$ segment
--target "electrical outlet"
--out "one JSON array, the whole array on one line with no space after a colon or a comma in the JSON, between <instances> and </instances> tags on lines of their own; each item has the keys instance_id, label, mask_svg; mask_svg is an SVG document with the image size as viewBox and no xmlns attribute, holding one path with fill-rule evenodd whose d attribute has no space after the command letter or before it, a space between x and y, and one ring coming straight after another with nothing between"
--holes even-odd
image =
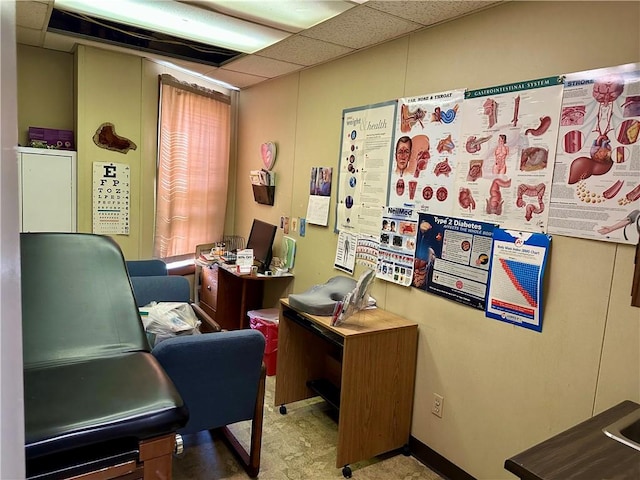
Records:
<instances>
[{"instance_id":1,"label":"electrical outlet","mask_svg":"<svg viewBox=\"0 0 640 480\"><path fill-rule=\"evenodd\" d=\"M443 407L444 397L438 394L434 393L433 396L432 413L437 416L441 418L442 418L443 412Z\"/></svg>"}]
</instances>

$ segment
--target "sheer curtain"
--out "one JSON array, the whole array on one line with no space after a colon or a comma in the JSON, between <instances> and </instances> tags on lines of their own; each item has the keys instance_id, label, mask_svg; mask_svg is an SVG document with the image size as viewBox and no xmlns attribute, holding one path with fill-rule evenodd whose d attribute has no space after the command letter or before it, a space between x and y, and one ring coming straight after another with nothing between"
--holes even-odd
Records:
<instances>
[{"instance_id":1,"label":"sheer curtain","mask_svg":"<svg viewBox=\"0 0 640 480\"><path fill-rule=\"evenodd\" d=\"M158 163L156 194L156 221L154 247L155 257L162 258L194 252L196 245L215 241L222 238L225 219L229 163L231 110L229 97L218 92L181 82L168 75L162 75L160 81L160 105Z\"/></svg>"}]
</instances>

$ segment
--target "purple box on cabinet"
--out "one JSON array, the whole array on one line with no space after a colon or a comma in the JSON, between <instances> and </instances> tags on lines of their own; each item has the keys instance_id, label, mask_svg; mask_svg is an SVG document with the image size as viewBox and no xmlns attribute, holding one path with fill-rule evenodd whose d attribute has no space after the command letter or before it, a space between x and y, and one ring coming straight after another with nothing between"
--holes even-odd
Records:
<instances>
[{"instance_id":1,"label":"purple box on cabinet","mask_svg":"<svg viewBox=\"0 0 640 480\"><path fill-rule=\"evenodd\" d=\"M50 148L66 150L74 150L75 148L73 131L65 130L53 129L38 127L29 127L29 146L44 148Z\"/></svg>"}]
</instances>

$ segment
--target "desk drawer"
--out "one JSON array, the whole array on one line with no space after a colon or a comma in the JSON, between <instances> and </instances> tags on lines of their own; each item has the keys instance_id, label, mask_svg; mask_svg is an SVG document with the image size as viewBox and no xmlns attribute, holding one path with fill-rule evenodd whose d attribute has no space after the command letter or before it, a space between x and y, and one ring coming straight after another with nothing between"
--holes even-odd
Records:
<instances>
[{"instance_id":1,"label":"desk drawer","mask_svg":"<svg viewBox=\"0 0 640 480\"><path fill-rule=\"evenodd\" d=\"M289 319L307 330L324 339L341 350L344 346L344 338L333 332L314 323L297 312L290 309L284 309L282 314Z\"/></svg>"},{"instance_id":2,"label":"desk drawer","mask_svg":"<svg viewBox=\"0 0 640 480\"><path fill-rule=\"evenodd\" d=\"M210 267L204 267L201 271L201 285L200 300L215 309L217 305L218 285L218 265L214 265Z\"/></svg>"}]
</instances>

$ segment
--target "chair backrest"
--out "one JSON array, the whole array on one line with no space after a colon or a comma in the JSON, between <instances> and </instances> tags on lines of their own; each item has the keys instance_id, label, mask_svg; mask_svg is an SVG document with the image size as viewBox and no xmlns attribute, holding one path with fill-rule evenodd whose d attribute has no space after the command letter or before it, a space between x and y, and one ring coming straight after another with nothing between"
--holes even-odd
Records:
<instances>
[{"instance_id":1,"label":"chair backrest","mask_svg":"<svg viewBox=\"0 0 640 480\"><path fill-rule=\"evenodd\" d=\"M190 286L189 282L185 277L179 276L142 276L138 277L131 277L131 282L138 307L144 306L153 301L160 302L190 302Z\"/></svg>"},{"instance_id":2,"label":"chair backrest","mask_svg":"<svg viewBox=\"0 0 640 480\"><path fill-rule=\"evenodd\" d=\"M23 350L25 368L68 359L87 358L139 351L150 351L138 312L122 253L118 245L109 237L91 234L69 233L21 233L21 246Z\"/></svg>"},{"instance_id":3,"label":"chair backrest","mask_svg":"<svg viewBox=\"0 0 640 480\"><path fill-rule=\"evenodd\" d=\"M151 276L159 276L168 275L167 266L165 262L159 259L149 259L147 260L132 260L126 261L127 269L130 277Z\"/></svg>"}]
</instances>

